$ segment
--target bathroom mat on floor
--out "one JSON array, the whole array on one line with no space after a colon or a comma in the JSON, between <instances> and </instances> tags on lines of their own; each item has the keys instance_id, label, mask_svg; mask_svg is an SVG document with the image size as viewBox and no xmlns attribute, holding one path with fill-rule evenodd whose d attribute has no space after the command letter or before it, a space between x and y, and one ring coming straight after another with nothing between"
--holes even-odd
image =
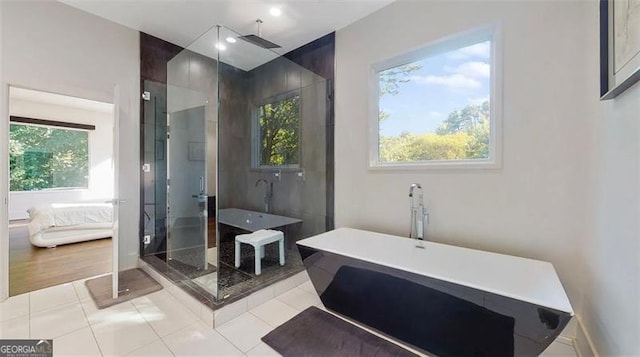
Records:
<instances>
[{"instance_id":1,"label":"bathroom mat on floor","mask_svg":"<svg viewBox=\"0 0 640 357\"><path fill-rule=\"evenodd\" d=\"M313 306L308 308L262 338L264 342L285 357L294 356L375 356L379 357L388 356L417 356L417 355L339 318Z\"/></svg>"},{"instance_id":2,"label":"bathroom mat on floor","mask_svg":"<svg viewBox=\"0 0 640 357\"><path fill-rule=\"evenodd\" d=\"M84 281L90 294L98 309L102 309L152 293L161 290L163 287L144 271L138 268L126 270L119 273L119 295L117 299L112 299L112 278L111 274Z\"/></svg>"}]
</instances>

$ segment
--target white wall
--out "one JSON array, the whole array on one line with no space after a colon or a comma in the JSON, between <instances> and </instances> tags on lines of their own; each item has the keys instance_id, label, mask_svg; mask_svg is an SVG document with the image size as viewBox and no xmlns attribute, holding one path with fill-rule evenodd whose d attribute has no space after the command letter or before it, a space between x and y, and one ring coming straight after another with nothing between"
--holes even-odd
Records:
<instances>
[{"instance_id":1,"label":"white wall","mask_svg":"<svg viewBox=\"0 0 640 357\"><path fill-rule=\"evenodd\" d=\"M2 11L2 68L3 86L10 84L22 87L113 103L114 86L119 85L120 148L119 155L120 166L119 197L128 201L120 207L119 237L120 241L119 260L120 269L134 267L137 261L139 245L138 233L139 207L139 100L140 96L139 71L139 39L138 32L54 1L1 1ZM6 126L7 114L6 102L2 102L2 123ZM6 165L1 174L6 176Z\"/></svg>"},{"instance_id":2,"label":"white wall","mask_svg":"<svg viewBox=\"0 0 640 357\"><path fill-rule=\"evenodd\" d=\"M576 311L581 311L582 301L581 241L590 235L586 225L589 209L585 195L589 192L588 173L591 123L594 117L587 104L596 101L597 68L591 58L598 54L584 52L598 39L584 29L598 25L589 16L596 2L509 1L463 1L405 2L401 0L337 32L336 57L336 160L335 189L336 226L361 228L405 236L409 233L408 189L411 182L422 183L431 220L427 231L428 238L436 241L549 261L553 263ZM485 170L385 172L367 170L368 71L371 64L446 36L495 22L501 22L503 35L503 160L501 169ZM570 327L564 334L575 335L575 327Z\"/></svg>"},{"instance_id":3,"label":"white wall","mask_svg":"<svg viewBox=\"0 0 640 357\"><path fill-rule=\"evenodd\" d=\"M612 101L604 102L595 107L594 111L601 113L594 130L595 136L593 171L594 185L591 194L594 208L591 226L596 233L585 242L584 273L584 306L581 316L586 331L591 337L597 351L601 356L622 355L640 355L640 149L640 85L636 85Z\"/></svg>"},{"instance_id":4,"label":"white wall","mask_svg":"<svg viewBox=\"0 0 640 357\"><path fill-rule=\"evenodd\" d=\"M4 253L9 251L8 236L9 232L8 227L8 198L9 192L8 187L8 182L4 182L0 178L0 301L6 299L9 293L8 289L9 273L9 269L5 268L9 266L8 253ZM2 40L4 33L2 22L4 11L1 1L0 3L0 116L6 117L8 110L8 89L5 84L5 77L3 72L4 64L4 46ZM8 145L0 145L0 169L9 167L8 158ZM4 121L0 118L0 142L8 142L8 121ZM0 170L0 175L7 175L9 174Z\"/></svg>"},{"instance_id":5,"label":"white wall","mask_svg":"<svg viewBox=\"0 0 640 357\"><path fill-rule=\"evenodd\" d=\"M11 98L9 102L10 115L41 119L93 125L95 126L95 130L89 131L88 143L89 163L89 185L88 189L41 191L10 192L9 213L9 219L28 219L27 209L38 204L69 202L94 201L102 202L113 197L113 170L112 166L113 146L113 113L62 106Z\"/></svg>"}]
</instances>

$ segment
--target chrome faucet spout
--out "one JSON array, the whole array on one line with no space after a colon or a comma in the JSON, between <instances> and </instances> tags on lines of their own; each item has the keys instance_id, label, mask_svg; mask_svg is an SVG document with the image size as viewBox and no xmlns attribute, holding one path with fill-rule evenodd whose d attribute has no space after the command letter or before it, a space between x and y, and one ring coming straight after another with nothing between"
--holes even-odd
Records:
<instances>
[{"instance_id":1,"label":"chrome faucet spout","mask_svg":"<svg viewBox=\"0 0 640 357\"><path fill-rule=\"evenodd\" d=\"M266 187L264 198L264 207L265 213L270 213L270 203L271 199L273 196L273 183L268 181L264 179L258 179L255 184L255 188L256 187L262 182L266 183L265 184L265 189Z\"/></svg>"}]
</instances>

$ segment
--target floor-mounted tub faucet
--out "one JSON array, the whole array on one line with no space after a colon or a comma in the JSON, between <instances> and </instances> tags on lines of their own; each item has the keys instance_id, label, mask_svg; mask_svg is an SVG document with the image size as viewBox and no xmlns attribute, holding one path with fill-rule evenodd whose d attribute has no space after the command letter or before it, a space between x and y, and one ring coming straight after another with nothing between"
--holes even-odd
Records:
<instances>
[{"instance_id":1,"label":"floor-mounted tub faucet","mask_svg":"<svg viewBox=\"0 0 640 357\"><path fill-rule=\"evenodd\" d=\"M257 186L262 182L266 183L265 184L266 189L264 197L265 213L270 213L270 203L273 196L273 185L272 181L271 183L264 179L258 179L255 184L255 187L259 187Z\"/></svg>"},{"instance_id":2,"label":"floor-mounted tub faucet","mask_svg":"<svg viewBox=\"0 0 640 357\"><path fill-rule=\"evenodd\" d=\"M425 223L428 223L429 216L423 202L423 193L422 186L418 183L414 183L410 185L409 197L410 201L411 225L409 238L414 238L422 241L424 238ZM416 190L419 190L418 197L416 201Z\"/></svg>"}]
</instances>

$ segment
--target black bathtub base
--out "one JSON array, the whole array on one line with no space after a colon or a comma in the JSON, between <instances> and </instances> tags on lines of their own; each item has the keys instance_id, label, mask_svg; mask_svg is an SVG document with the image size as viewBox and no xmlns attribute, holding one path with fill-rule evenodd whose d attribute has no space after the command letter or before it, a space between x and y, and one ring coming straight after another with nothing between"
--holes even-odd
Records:
<instances>
[{"instance_id":1,"label":"black bathtub base","mask_svg":"<svg viewBox=\"0 0 640 357\"><path fill-rule=\"evenodd\" d=\"M440 356L538 356L553 342L571 319L571 314L487 292L341 255L298 245L299 249L309 276L323 304L332 311L370 327L429 354Z\"/></svg>"}]
</instances>

